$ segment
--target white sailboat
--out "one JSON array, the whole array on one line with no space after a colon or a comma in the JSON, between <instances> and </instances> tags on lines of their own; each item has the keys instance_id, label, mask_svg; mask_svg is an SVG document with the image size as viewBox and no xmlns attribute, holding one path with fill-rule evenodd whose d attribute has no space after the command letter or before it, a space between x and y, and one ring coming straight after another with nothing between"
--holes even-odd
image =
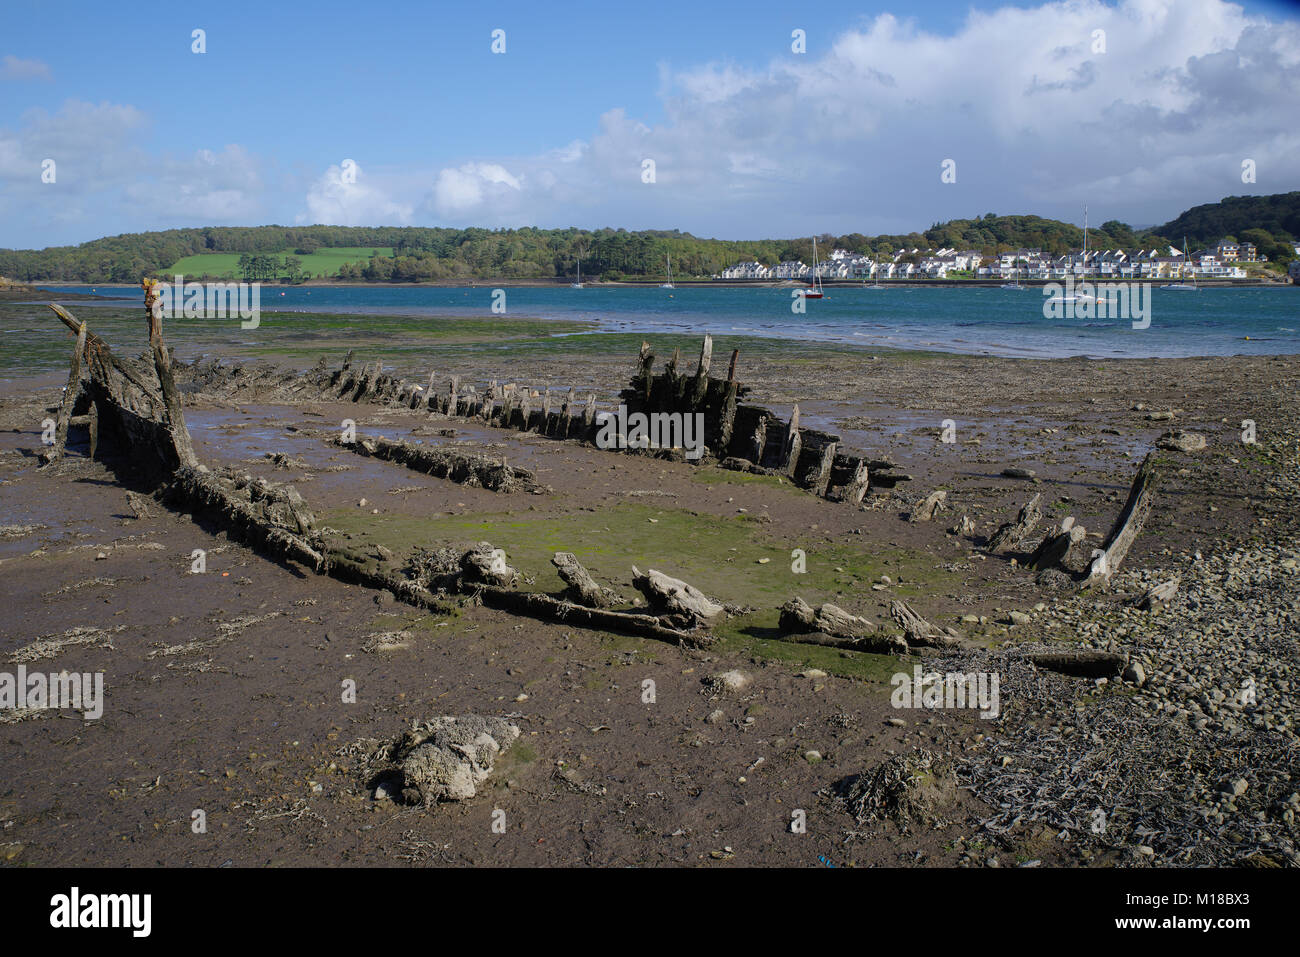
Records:
<instances>
[{"instance_id":1,"label":"white sailboat","mask_svg":"<svg viewBox=\"0 0 1300 957\"><path fill-rule=\"evenodd\" d=\"M1165 284L1160 287L1161 289L1175 291L1199 291L1196 283L1195 270L1192 268L1191 277L1191 283L1183 282ZM1187 265L1188 259L1186 237L1184 239L1183 260L1180 269L1180 276Z\"/></svg>"},{"instance_id":2,"label":"white sailboat","mask_svg":"<svg viewBox=\"0 0 1300 957\"><path fill-rule=\"evenodd\" d=\"M824 291L822 286L818 268L817 245L816 237L813 237L813 278L804 294L804 299L820 299L824 298Z\"/></svg>"},{"instance_id":3,"label":"white sailboat","mask_svg":"<svg viewBox=\"0 0 1300 957\"><path fill-rule=\"evenodd\" d=\"M1053 297L1049 301L1055 303L1077 303L1096 302L1095 297L1088 293L1081 293L1077 292L1068 295L1063 292ZM1087 207L1085 204L1085 222L1083 238L1082 267L1082 277L1086 280L1088 240L1088 214Z\"/></svg>"},{"instance_id":4,"label":"white sailboat","mask_svg":"<svg viewBox=\"0 0 1300 957\"><path fill-rule=\"evenodd\" d=\"M583 289L584 287L581 280L581 257L579 257L577 264L577 277L576 281L570 284L570 288L575 289Z\"/></svg>"},{"instance_id":5,"label":"white sailboat","mask_svg":"<svg viewBox=\"0 0 1300 957\"><path fill-rule=\"evenodd\" d=\"M668 289L674 289L675 287L672 281L671 268L671 259L670 254L667 254L667 273L668 277L667 282L660 284L659 288Z\"/></svg>"}]
</instances>

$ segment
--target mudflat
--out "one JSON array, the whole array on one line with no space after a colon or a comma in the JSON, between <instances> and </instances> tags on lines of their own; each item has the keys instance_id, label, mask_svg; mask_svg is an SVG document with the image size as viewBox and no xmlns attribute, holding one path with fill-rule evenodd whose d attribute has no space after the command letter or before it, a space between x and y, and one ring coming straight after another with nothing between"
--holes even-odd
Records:
<instances>
[{"instance_id":1,"label":"mudflat","mask_svg":"<svg viewBox=\"0 0 1300 957\"><path fill-rule=\"evenodd\" d=\"M14 864L870 865L921 866L1296 864L1298 573L1296 497L1300 468L1296 357L1141 360L1018 360L717 338L715 356L739 349L735 376L749 391L744 400L819 431L909 477L853 503L816 496L781 474L607 450L402 403L297 394L260 370L339 362L346 348L412 382L485 386L491 380L590 393L608 410L635 373L640 336L460 323L455 337L396 340L352 317L270 354L169 331L195 454L207 466L295 487L317 518L356 550L402 566L432 549L486 542L503 551L523 593L561 594L552 556L569 551L628 612L647 610L632 571L653 568L697 588L727 609L691 642L674 643L512 612L461 592L435 610L265 554L218 521L160 502L127 450L103 440L94 459L78 427L60 461L40 466L45 420L55 417L66 370L6 379L0 392L1 670L104 672L104 715L93 721L70 709L0 710L6 775L0 791L0 858ZM396 799L370 774L374 746L439 715L504 717L521 732L469 798L427 804ZM1024 567L1037 544L1071 517L1098 550L1119 517L1140 464L1151 451L1160 475L1151 510L1119 569L1087 589ZM898 601L955 640L891 655L813 643L783 627L779 608L795 596L886 626ZM357 432L501 460L531 473L533 487L500 491L423 473L331 443L348 419ZM969 707L899 705L917 670L1000 677L996 718ZM1122 673L1072 674L1034 661L1034 651L1114 653ZM1036 495L1042 516L1030 540L996 551L989 540ZM660 364L676 349L693 360L698 338L650 337ZM244 364L242 374L203 378L198 356ZM1140 603L1149 588L1176 580L1170 600ZM1204 438L1204 447L1177 449L1172 431ZM71 339L52 327L50 353L71 351Z\"/></svg>"}]
</instances>

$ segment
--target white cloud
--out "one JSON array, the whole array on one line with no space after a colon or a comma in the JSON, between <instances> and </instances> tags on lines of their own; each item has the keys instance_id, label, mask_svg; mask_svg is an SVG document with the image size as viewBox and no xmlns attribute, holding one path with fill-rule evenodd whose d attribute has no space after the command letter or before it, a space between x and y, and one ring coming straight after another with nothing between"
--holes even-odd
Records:
<instances>
[{"instance_id":1,"label":"white cloud","mask_svg":"<svg viewBox=\"0 0 1300 957\"><path fill-rule=\"evenodd\" d=\"M264 186L257 159L241 146L230 144L219 153L204 148L189 156L165 158L153 171L148 181L134 183L127 187L126 195L163 223L170 225L221 224L241 224L256 221L264 214L263 201Z\"/></svg>"},{"instance_id":2,"label":"white cloud","mask_svg":"<svg viewBox=\"0 0 1300 957\"><path fill-rule=\"evenodd\" d=\"M0 61L0 78L8 80L27 80L36 79L47 80L52 79L52 74L48 65L40 60L32 59L23 59L10 55L5 55Z\"/></svg>"},{"instance_id":3,"label":"white cloud","mask_svg":"<svg viewBox=\"0 0 1300 957\"><path fill-rule=\"evenodd\" d=\"M499 215L502 211L502 200L508 200L511 192L517 193L523 188L520 179L507 171L503 166L493 163L469 163L456 168L445 168L439 172L433 190L432 203L439 215L452 219L486 209Z\"/></svg>"},{"instance_id":4,"label":"white cloud","mask_svg":"<svg viewBox=\"0 0 1300 957\"><path fill-rule=\"evenodd\" d=\"M1288 106L1300 100L1300 27L1293 23L1267 24L1220 0L1132 0L1114 7L1093 0L1072 1L973 13L951 37L927 33L922 23L886 14L835 38L825 56L783 56L758 69L728 63L701 65L664 78L664 122L651 127L617 109L604 113L590 138L534 157L480 157L439 174L431 209L443 217L495 226L515 222L687 228L704 234L738 236L787 235L825 230L900 231L924 228L935 220L997 212L1032 212L1077 220L1086 201L1104 218L1159 222L1189 206L1244 192L1279 192L1300 187L1300 137ZM507 161L520 184L508 190L487 190L480 171ZM1241 160L1258 162L1259 184L1240 183ZM957 184L940 183L941 162L957 161ZM641 163L655 160L657 183L641 183ZM1106 52L1093 53L1094 30L1105 30Z\"/></svg>"},{"instance_id":5,"label":"white cloud","mask_svg":"<svg viewBox=\"0 0 1300 957\"><path fill-rule=\"evenodd\" d=\"M675 227L722 237L789 236L823 231L906 232L954 217L1023 212L1078 220L1085 201L1097 222L1116 217L1137 224L1162 222L1190 206L1241 193L1274 193L1300 188L1300 134L1292 119L1300 96L1300 23L1270 23L1222 0L1066 1L972 12L951 36L929 33L923 21L884 14L817 44L823 55L784 53L765 64L707 63L657 76L663 118L651 124L616 107L593 118L590 135L529 155L467 155L434 164L360 170L353 181L336 165L317 177L275 176L276 166L234 145L171 158L143 150L149 119L132 105L70 101L53 113L32 109L15 128L0 128L0 185L10 246L54 222L82 220L83 235L184 223L289 221L350 225L407 224ZM40 162L47 157L58 161L58 190L40 184ZM288 139L276 147L282 168L298 163L298 144ZM40 75L40 64L8 58L2 71ZM944 159L957 161L957 183L939 182ZM1257 163L1258 183L1239 181L1244 159ZM656 183L641 181L645 159L655 162ZM1092 52L1095 30L1105 30L1106 53Z\"/></svg>"},{"instance_id":6,"label":"white cloud","mask_svg":"<svg viewBox=\"0 0 1300 957\"><path fill-rule=\"evenodd\" d=\"M346 171L343 164L333 165L311 186L306 199L308 213L298 217L298 222L337 225L404 225L411 220L413 205L389 197L389 187L379 181L370 181L359 165L353 163Z\"/></svg>"}]
</instances>

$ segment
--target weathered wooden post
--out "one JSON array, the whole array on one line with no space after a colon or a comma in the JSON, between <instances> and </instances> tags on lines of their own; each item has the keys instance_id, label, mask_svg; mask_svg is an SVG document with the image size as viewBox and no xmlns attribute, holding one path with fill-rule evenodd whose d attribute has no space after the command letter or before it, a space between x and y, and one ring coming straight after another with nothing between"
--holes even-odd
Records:
<instances>
[{"instance_id":1,"label":"weathered wooden post","mask_svg":"<svg viewBox=\"0 0 1300 957\"><path fill-rule=\"evenodd\" d=\"M167 415L173 443L180 465L184 467L195 467L198 463L185 422L179 394L172 375L170 357L161 336L162 307L158 299L157 281L145 279L142 285L145 293L145 306L149 327L149 332L155 366ZM174 297L179 297L181 290L175 290Z\"/></svg>"},{"instance_id":2,"label":"weathered wooden post","mask_svg":"<svg viewBox=\"0 0 1300 957\"><path fill-rule=\"evenodd\" d=\"M64 453L71 411L80 387L81 360L85 350L88 325L83 321L78 329L76 342L71 360L69 376L57 416L54 445L42 455L45 464L50 464L61 458ZM93 436L92 445L96 443ZM94 454L93 449L91 453L92 459Z\"/></svg>"},{"instance_id":3,"label":"weathered wooden post","mask_svg":"<svg viewBox=\"0 0 1300 957\"><path fill-rule=\"evenodd\" d=\"M780 463L777 468L788 476L792 477L802 448L802 441L799 430L799 408L797 402L793 407L790 420L787 425L786 434Z\"/></svg>"}]
</instances>

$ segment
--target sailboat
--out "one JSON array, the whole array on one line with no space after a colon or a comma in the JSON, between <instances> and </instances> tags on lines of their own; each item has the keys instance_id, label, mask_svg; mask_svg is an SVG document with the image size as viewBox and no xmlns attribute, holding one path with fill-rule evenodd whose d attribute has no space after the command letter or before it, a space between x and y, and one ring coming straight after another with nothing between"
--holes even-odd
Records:
<instances>
[{"instance_id":1,"label":"sailboat","mask_svg":"<svg viewBox=\"0 0 1300 957\"><path fill-rule=\"evenodd\" d=\"M1027 288L1019 282L1018 270L1016 275L1011 282L1002 284L1000 288L1007 290L1024 290Z\"/></svg>"},{"instance_id":2,"label":"sailboat","mask_svg":"<svg viewBox=\"0 0 1300 957\"><path fill-rule=\"evenodd\" d=\"M672 281L671 270L671 259L670 254L667 254L667 272L668 278L667 282L660 284L659 288L668 289L674 289L675 287Z\"/></svg>"},{"instance_id":3,"label":"sailboat","mask_svg":"<svg viewBox=\"0 0 1300 957\"><path fill-rule=\"evenodd\" d=\"M1095 297L1087 293L1076 293L1067 296L1064 292L1052 297L1048 302L1059 303L1076 303L1095 302ZM1083 238L1082 267L1082 275L1086 280L1088 239L1088 214L1087 207L1085 204L1085 222Z\"/></svg>"},{"instance_id":4,"label":"sailboat","mask_svg":"<svg viewBox=\"0 0 1300 957\"><path fill-rule=\"evenodd\" d=\"M1184 282L1165 284L1160 287L1161 289L1175 291L1198 291L1195 276L1195 271L1193 268L1191 276L1191 283ZM1186 267L1188 260L1186 237L1184 238L1183 261L1182 266ZM1182 268L1180 268L1180 276L1182 272Z\"/></svg>"},{"instance_id":5,"label":"sailboat","mask_svg":"<svg viewBox=\"0 0 1300 957\"><path fill-rule=\"evenodd\" d=\"M577 264L577 277L576 281L570 284L570 288L575 289L584 289L581 279L581 257L579 257Z\"/></svg>"},{"instance_id":6,"label":"sailboat","mask_svg":"<svg viewBox=\"0 0 1300 957\"><path fill-rule=\"evenodd\" d=\"M808 288L803 294L805 299L820 299L824 298L824 294L818 269L816 238L814 236L813 241L813 276L812 281L808 284Z\"/></svg>"}]
</instances>

